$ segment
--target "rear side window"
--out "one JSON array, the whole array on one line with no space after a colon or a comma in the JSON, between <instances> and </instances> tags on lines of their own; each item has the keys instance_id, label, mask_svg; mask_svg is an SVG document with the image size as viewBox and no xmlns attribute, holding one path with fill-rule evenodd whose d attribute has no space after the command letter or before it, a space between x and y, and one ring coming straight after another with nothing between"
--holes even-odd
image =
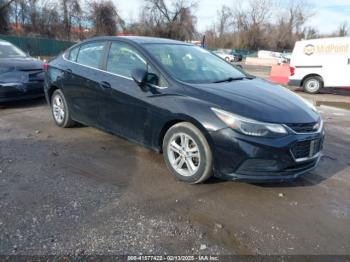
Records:
<instances>
[{"instance_id":1,"label":"rear side window","mask_svg":"<svg viewBox=\"0 0 350 262\"><path fill-rule=\"evenodd\" d=\"M79 47L80 46L76 47L71 50L70 50L68 58L68 60L75 62L79 51Z\"/></svg>"},{"instance_id":2,"label":"rear side window","mask_svg":"<svg viewBox=\"0 0 350 262\"><path fill-rule=\"evenodd\" d=\"M127 44L119 42L113 42L111 45L107 61L107 71L113 73L126 77L130 78L133 70L136 69L143 69L147 70L147 65L146 61L138 51L131 46Z\"/></svg>"},{"instance_id":3,"label":"rear side window","mask_svg":"<svg viewBox=\"0 0 350 262\"><path fill-rule=\"evenodd\" d=\"M96 68L98 68L100 64L101 59L103 55L104 49L106 43L104 42L93 42L95 43L91 43L83 45L80 48L77 59L77 63L91 67Z\"/></svg>"}]
</instances>

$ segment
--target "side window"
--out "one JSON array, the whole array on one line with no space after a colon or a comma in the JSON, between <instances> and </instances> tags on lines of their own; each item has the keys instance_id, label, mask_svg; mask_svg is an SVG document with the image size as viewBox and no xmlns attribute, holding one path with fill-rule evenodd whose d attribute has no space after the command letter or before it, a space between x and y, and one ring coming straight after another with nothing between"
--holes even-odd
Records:
<instances>
[{"instance_id":1,"label":"side window","mask_svg":"<svg viewBox=\"0 0 350 262\"><path fill-rule=\"evenodd\" d=\"M106 71L117 74L126 77L130 78L133 70L136 69L147 69L147 65L146 61L139 52L129 45L124 43L118 42L112 42L108 56L107 62L107 66Z\"/></svg>"},{"instance_id":2,"label":"side window","mask_svg":"<svg viewBox=\"0 0 350 262\"><path fill-rule=\"evenodd\" d=\"M74 48L71 50L70 50L68 58L68 60L75 62L79 51L80 46Z\"/></svg>"},{"instance_id":3,"label":"side window","mask_svg":"<svg viewBox=\"0 0 350 262\"><path fill-rule=\"evenodd\" d=\"M78 55L77 59L77 63L95 68L98 68L102 57L103 55L104 48L106 43L104 42L94 42L92 43L86 44L81 46Z\"/></svg>"}]
</instances>

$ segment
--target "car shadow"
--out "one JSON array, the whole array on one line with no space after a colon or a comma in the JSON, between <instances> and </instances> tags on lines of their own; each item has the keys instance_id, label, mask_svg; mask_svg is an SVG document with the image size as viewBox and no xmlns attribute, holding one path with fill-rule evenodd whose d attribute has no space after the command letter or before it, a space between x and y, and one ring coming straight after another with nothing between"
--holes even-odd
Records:
<instances>
[{"instance_id":1,"label":"car shadow","mask_svg":"<svg viewBox=\"0 0 350 262\"><path fill-rule=\"evenodd\" d=\"M0 109L12 109L29 108L34 107L41 106L46 104L46 101L44 97L40 97L40 98L31 99L14 101L8 102L0 103Z\"/></svg>"}]
</instances>

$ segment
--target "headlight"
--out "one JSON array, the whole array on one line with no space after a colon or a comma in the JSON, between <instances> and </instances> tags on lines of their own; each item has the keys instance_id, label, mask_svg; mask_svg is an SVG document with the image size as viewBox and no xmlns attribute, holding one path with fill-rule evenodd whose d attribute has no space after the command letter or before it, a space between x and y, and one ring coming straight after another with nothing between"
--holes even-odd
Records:
<instances>
[{"instance_id":1,"label":"headlight","mask_svg":"<svg viewBox=\"0 0 350 262\"><path fill-rule=\"evenodd\" d=\"M220 109L215 108L211 108L214 113L229 127L243 134L251 136L266 137L280 137L286 135L288 132L282 125L278 124L266 123L247 118L234 114L228 112Z\"/></svg>"}]
</instances>

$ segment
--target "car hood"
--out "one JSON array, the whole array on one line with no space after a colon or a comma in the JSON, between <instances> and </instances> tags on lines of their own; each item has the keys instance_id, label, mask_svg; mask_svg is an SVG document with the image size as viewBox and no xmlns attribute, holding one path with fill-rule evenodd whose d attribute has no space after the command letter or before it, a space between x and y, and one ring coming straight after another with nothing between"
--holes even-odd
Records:
<instances>
[{"instance_id":1,"label":"car hood","mask_svg":"<svg viewBox=\"0 0 350 262\"><path fill-rule=\"evenodd\" d=\"M318 121L320 116L298 96L284 87L270 83L261 79L256 78L254 79L246 79L214 84L196 84L191 86L195 91L194 96L211 104L215 107L246 117L266 122L277 123L309 123Z\"/></svg>"},{"instance_id":2,"label":"car hood","mask_svg":"<svg viewBox=\"0 0 350 262\"><path fill-rule=\"evenodd\" d=\"M43 62L39 60L29 57L25 57L27 58L1 58L0 61L0 68L11 68L17 70L39 70L43 68Z\"/></svg>"}]
</instances>

